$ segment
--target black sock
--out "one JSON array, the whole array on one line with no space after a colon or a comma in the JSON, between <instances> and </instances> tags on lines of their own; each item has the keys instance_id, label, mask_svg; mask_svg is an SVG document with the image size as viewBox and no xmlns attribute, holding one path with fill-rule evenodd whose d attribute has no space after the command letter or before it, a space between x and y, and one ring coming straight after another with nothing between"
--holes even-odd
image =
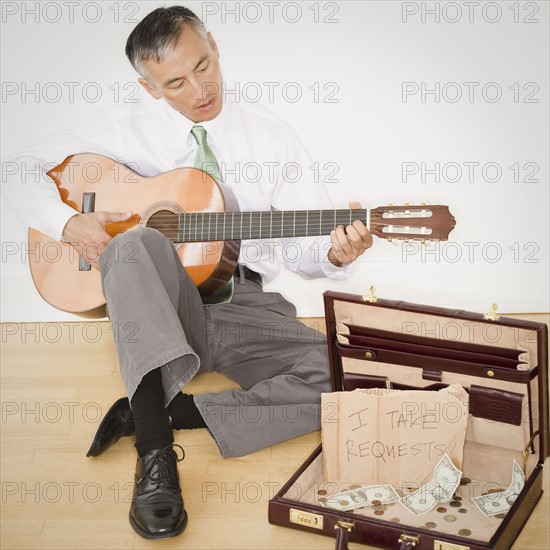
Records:
<instances>
[{"instance_id":1,"label":"black sock","mask_svg":"<svg viewBox=\"0 0 550 550\"><path fill-rule=\"evenodd\" d=\"M162 378L160 369L155 369L144 376L132 398L131 405L135 423L136 448L140 457L153 450L163 448L173 443L173 434L168 413L164 406L164 392L162 384Z\"/></svg>"},{"instance_id":2,"label":"black sock","mask_svg":"<svg viewBox=\"0 0 550 550\"><path fill-rule=\"evenodd\" d=\"M170 416L172 419L172 427L175 429L183 429L206 428L206 424L203 419L195 403L192 395L184 394L180 392L174 398L169 405L168 409Z\"/></svg>"}]
</instances>

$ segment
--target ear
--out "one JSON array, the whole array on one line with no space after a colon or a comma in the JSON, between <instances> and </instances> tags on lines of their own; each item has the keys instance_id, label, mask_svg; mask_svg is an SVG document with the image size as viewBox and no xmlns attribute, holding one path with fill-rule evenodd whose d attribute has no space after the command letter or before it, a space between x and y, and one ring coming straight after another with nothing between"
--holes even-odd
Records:
<instances>
[{"instance_id":1,"label":"ear","mask_svg":"<svg viewBox=\"0 0 550 550\"><path fill-rule=\"evenodd\" d=\"M210 31L207 34L210 45L212 49L216 54L216 55L219 59L219 51L216 43Z\"/></svg>"},{"instance_id":2,"label":"ear","mask_svg":"<svg viewBox=\"0 0 550 550\"><path fill-rule=\"evenodd\" d=\"M156 99L161 99L162 96L160 95L154 86L145 79L140 77L138 81L151 96Z\"/></svg>"}]
</instances>

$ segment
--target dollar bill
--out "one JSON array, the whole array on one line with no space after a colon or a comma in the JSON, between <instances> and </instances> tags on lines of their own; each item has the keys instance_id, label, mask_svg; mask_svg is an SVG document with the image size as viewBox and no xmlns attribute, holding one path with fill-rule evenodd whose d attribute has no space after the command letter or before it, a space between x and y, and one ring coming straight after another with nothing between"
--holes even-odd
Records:
<instances>
[{"instance_id":1,"label":"dollar bill","mask_svg":"<svg viewBox=\"0 0 550 550\"><path fill-rule=\"evenodd\" d=\"M473 499L475 503L484 515L491 516L502 513L506 513L514 503L525 484L525 474L520 466L514 458L512 473L512 478L509 487L505 490L480 496Z\"/></svg>"},{"instance_id":2,"label":"dollar bill","mask_svg":"<svg viewBox=\"0 0 550 550\"><path fill-rule=\"evenodd\" d=\"M400 497L391 485L370 485L338 493L327 498L319 502L323 506L333 508L342 511L347 511L365 507L391 503L399 501Z\"/></svg>"},{"instance_id":3,"label":"dollar bill","mask_svg":"<svg viewBox=\"0 0 550 550\"><path fill-rule=\"evenodd\" d=\"M431 481L425 484L418 490L402 498L400 502L403 506L416 515L420 515L429 511L439 504L450 501L458 486L463 473L456 467L446 453L438 463L434 470L434 476Z\"/></svg>"}]
</instances>

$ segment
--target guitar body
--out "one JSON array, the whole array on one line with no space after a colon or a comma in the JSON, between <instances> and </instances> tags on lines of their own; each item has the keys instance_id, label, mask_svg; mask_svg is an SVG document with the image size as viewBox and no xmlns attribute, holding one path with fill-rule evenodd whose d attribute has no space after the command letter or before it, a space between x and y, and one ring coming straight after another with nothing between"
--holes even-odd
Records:
<instances>
[{"instance_id":1,"label":"guitar body","mask_svg":"<svg viewBox=\"0 0 550 550\"><path fill-rule=\"evenodd\" d=\"M156 228L173 241L178 240L172 223L165 224L167 219L176 219L178 214L185 212L227 212L238 211L238 202L229 189L219 184L205 172L192 168L176 169L154 177L143 177L109 158L93 154L79 154L67 158L62 164L47 173L56 183L63 202L80 212L87 211L133 212L137 214L126 222L108 224L106 229L112 235L146 226ZM39 293L48 303L61 310L91 317L103 316L105 301L102 293L100 274L96 269L83 267L81 259L72 246L52 239L33 229L29 229L29 258L32 276ZM203 295L209 295L224 287L233 274L238 260L240 240L179 243L175 245L179 256L187 272ZM118 252L120 261L131 261L134 250L130 245L125 249L121 246ZM93 205L91 209L85 205L91 201Z\"/></svg>"}]
</instances>

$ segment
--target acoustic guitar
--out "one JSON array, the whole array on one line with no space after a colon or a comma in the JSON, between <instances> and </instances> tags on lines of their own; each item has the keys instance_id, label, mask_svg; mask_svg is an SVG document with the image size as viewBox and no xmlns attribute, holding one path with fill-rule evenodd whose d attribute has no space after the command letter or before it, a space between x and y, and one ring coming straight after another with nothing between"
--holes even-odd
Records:
<instances>
[{"instance_id":1,"label":"acoustic guitar","mask_svg":"<svg viewBox=\"0 0 550 550\"><path fill-rule=\"evenodd\" d=\"M384 239L446 240L456 221L446 205L386 206L369 210L361 209L280 211L239 211L237 200L228 187L220 184L203 171L193 168L179 168L154 177L144 177L109 158L93 154L77 154L70 157L47 173L56 182L62 201L79 212L110 211L130 211L139 213L124 222L107 224L106 231L113 237L122 232L145 226L157 229L174 243L183 265L203 296L215 296L223 290L231 279L238 260L241 240L266 239L328 235L337 225L349 225L353 220L362 220L374 235ZM29 229L30 266L34 283L42 297L52 306L65 311L91 317L103 316L105 301L101 288L100 274L83 259L69 243L56 241L33 229ZM119 250L121 260L131 261L132 249Z\"/></svg>"}]
</instances>

